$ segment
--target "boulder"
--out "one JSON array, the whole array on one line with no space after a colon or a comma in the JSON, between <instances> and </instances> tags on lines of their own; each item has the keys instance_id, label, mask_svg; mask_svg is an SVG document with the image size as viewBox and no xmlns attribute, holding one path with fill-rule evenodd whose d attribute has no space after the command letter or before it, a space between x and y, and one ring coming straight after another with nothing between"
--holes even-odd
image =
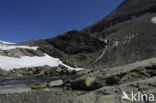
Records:
<instances>
[{"instance_id":1,"label":"boulder","mask_svg":"<svg viewBox=\"0 0 156 103\"><path fill-rule=\"evenodd\" d=\"M55 87L62 86L63 85L63 81L61 80L55 80L57 81L52 81L48 83L48 86L51 87Z\"/></svg>"},{"instance_id":2,"label":"boulder","mask_svg":"<svg viewBox=\"0 0 156 103\"><path fill-rule=\"evenodd\" d=\"M71 81L71 88L74 90L83 90L88 91L95 90L102 87L103 85L94 77L86 76L88 77L85 76L83 77L81 77Z\"/></svg>"}]
</instances>

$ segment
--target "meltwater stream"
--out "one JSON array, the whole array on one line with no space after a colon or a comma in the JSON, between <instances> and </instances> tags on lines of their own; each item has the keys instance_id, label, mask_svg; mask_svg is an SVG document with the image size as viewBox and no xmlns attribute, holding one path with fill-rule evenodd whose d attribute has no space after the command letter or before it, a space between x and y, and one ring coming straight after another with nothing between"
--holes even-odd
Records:
<instances>
[{"instance_id":1,"label":"meltwater stream","mask_svg":"<svg viewBox=\"0 0 156 103\"><path fill-rule=\"evenodd\" d=\"M53 80L57 80L59 78L57 77L43 77L41 78L30 78L16 79L0 79L0 94L3 94L16 93L28 92L31 91L31 86L37 83L45 82L49 82Z\"/></svg>"}]
</instances>

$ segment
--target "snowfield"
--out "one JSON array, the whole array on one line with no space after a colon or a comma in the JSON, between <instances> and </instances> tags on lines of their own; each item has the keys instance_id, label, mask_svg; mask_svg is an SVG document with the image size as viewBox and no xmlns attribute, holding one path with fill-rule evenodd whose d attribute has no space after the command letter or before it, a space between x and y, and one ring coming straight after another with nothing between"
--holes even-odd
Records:
<instances>
[{"instance_id":1,"label":"snowfield","mask_svg":"<svg viewBox=\"0 0 156 103\"><path fill-rule=\"evenodd\" d=\"M35 47L23 46L8 45L0 44L0 49L5 50L9 50L19 48L30 49L37 50L39 48L34 46Z\"/></svg>"},{"instance_id":2,"label":"snowfield","mask_svg":"<svg viewBox=\"0 0 156 103\"><path fill-rule=\"evenodd\" d=\"M10 57L4 56L0 56L0 68L8 71L9 70L21 68L30 67L34 67L43 66L47 65L51 67L56 67L60 65L62 65L66 67L71 70L77 70L75 71L84 70L81 68L74 68L62 63L63 62L58 59L59 58L54 58L46 54L44 55L46 56L40 57L36 56L32 57L26 56L19 58Z\"/></svg>"},{"instance_id":3,"label":"snowfield","mask_svg":"<svg viewBox=\"0 0 156 103\"><path fill-rule=\"evenodd\" d=\"M48 65L52 67L58 66L59 60L60 59L53 58L47 55L46 55L42 57L33 56L35 57L32 57L26 56L19 58L10 57L4 56L0 56L0 68L7 70L11 70L15 68L21 68L30 67L34 67Z\"/></svg>"},{"instance_id":4,"label":"snowfield","mask_svg":"<svg viewBox=\"0 0 156 103\"><path fill-rule=\"evenodd\" d=\"M56 67L60 65L64 66L65 67L66 67L71 70L74 70L79 71L84 69L82 68L74 68L67 65L63 63L57 58L52 57L46 54L43 55L46 55L41 57L39 56L30 57L28 56L24 56L20 58L11 57L5 56L0 56L0 68L5 70L20 69L18 68L34 67L43 66L47 65L51 67ZM0 40L0 49L5 50L9 50L18 48L31 49L36 50L39 48L34 46L33 47L27 46L21 46L11 45L7 45L10 43L6 42L1 42Z\"/></svg>"},{"instance_id":5,"label":"snowfield","mask_svg":"<svg viewBox=\"0 0 156 103\"><path fill-rule=\"evenodd\" d=\"M151 21L152 23L156 23L156 17L153 17Z\"/></svg>"}]
</instances>

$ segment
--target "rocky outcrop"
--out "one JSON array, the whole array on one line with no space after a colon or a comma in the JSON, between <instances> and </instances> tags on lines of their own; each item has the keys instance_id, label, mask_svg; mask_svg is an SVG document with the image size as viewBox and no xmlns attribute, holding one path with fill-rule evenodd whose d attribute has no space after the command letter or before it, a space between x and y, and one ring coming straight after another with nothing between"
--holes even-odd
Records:
<instances>
[{"instance_id":1,"label":"rocky outcrop","mask_svg":"<svg viewBox=\"0 0 156 103\"><path fill-rule=\"evenodd\" d=\"M156 87L151 85L151 84L155 83L156 78L155 77L153 78L137 82L135 82L123 85L117 86L104 87L95 91L82 95L73 100L74 103L81 103L79 102L84 103L130 103L133 101L123 100L122 101L123 94L123 92L124 90L127 94L131 94L132 90L135 93L139 93L137 92L143 93L148 95L152 94L155 95L156 91L155 92ZM145 101L147 102L150 100Z\"/></svg>"},{"instance_id":2,"label":"rocky outcrop","mask_svg":"<svg viewBox=\"0 0 156 103\"><path fill-rule=\"evenodd\" d=\"M44 56L44 53L40 52L42 51L29 49L20 48L16 48L18 49L4 50L0 50L0 55L3 56L14 57L19 58L23 56L31 56L29 57L36 56Z\"/></svg>"}]
</instances>

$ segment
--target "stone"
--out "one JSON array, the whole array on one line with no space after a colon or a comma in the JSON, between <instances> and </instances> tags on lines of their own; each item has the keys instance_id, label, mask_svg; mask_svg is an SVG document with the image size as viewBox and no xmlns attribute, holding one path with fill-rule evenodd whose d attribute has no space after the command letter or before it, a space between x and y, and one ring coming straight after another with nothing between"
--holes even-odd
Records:
<instances>
[{"instance_id":1,"label":"stone","mask_svg":"<svg viewBox=\"0 0 156 103\"><path fill-rule=\"evenodd\" d=\"M6 56L6 55L4 51L0 49L0 56Z\"/></svg>"},{"instance_id":2,"label":"stone","mask_svg":"<svg viewBox=\"0 0 156 103\"><path fill-rule=\"evenodd\" d=\"M31 88L34 89L39 89L46 88L48 86L47 83L48 82L44 82L42 83L38 83L32 86Z\"/></svg>"},{"instance_id":3,"label":"stone","mask_svg":"<svg viewBox=\"0 0 156 103\"><path fill-rule=\"evenodd\" d=\"M57 81L52 81L48 83L48 86L51 87L55 87L62 86L63 85L63 81L61 80L55 80Z\"/></svg>"},{"instance_id":4,"label":"stone","mask_svg":"<svg viewBox=\"0 0 156 103\"><path fill-rule=\"evenodd\" d=\"M91 77L87 77L85 81L86 86L88 87L92 86L96 79L97 78Z\"/></svg>"},{"instance_id":5,"label":"stone","mask_svg":"<svg viewBox=\"0 0 156 103\"><path fill-rule=\"evenodd\" d=\"M91 70L87 69L82 71L78 71L77 70L76 75L79 76L85 75L91 73Z\"/></svg>"}]
</instances>

